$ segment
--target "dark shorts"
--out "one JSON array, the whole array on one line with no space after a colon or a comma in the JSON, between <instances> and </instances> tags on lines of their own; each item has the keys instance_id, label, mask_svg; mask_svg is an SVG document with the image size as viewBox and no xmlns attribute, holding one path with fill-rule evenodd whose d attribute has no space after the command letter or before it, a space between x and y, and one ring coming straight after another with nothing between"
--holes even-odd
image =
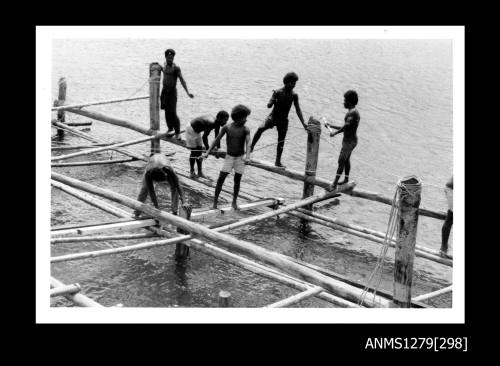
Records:
<instances>
[{"instance_id":1,"label":"dark shorts","mask_svg":"<svg viewBox=\"0 0 500 366\"><path fill-rule=\"evenodd\" d=\"M161 92L160 99L160 108L163 110L167 110L167 111L176 109L177 99L177 90L175 89L171 90L167 92L165 88L163 88Z\"/></svg>"},{"instance_id":2,"label":"dark shorts","mask_svg":"<svg viewBox=\"0 0 500 366\"><path fill-rule=\"evenodd\" d=\"M278 131L284 131L286 132L288 128L288 119L279 119L275 118L271 115L266 118L266 119L259 128L270 129L274 128L272 127L277 127Z\"/></svg>"},{"instance_id":3,"label":"dark shorts","mask_svg":"<svg viewBox=\"0 0 500 366\"><path fill-rule=\"evenodd\" d=\"M353 140L345 141L343 139L342 144L342 148L340 152L339 159L339 163L347 161L349 159L352 152L357 145L357 140Z\"/></svg>"}]
</instances>

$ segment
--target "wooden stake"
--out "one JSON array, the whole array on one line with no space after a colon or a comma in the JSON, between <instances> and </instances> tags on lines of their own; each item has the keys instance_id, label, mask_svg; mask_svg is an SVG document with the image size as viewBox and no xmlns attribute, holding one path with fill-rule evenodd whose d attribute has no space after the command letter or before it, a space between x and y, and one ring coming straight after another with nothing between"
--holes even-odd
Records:
<instances>
[{"instance_id":1,"label":"wooden stake","mask_svg":"<svg viewBox=\"0 0 500 366\"><path fill-rule=\"evenodd\" d=\"M177 245L176 243L175 257L177 261L182 261L187 259L189 255L189 247L186 245L182 243L178 243ZM186 220L190 220L192 209L193 208L189 205L181 205L179 208L179 216L186 219ZM182 234L189 234L189 232L181 228L177 228L177 232L178 232Z\"/></svg>"},{"instance_id":2,"label":"wooden stake","mask_svg":"<svg viewBox=\"0 0 500 366\"><path fill-rule=\"evenodd\" d=\"M65 77L61 77L58 82L59 90L58 94L58 98L54 103L55 108L64 104L66 99L66 93L67 85ZM57 120L60 122L65 122L65 114L63 110L57 112ZM65 134L64 131L65 130L57 129L57 135L59 138L63 138Z\"/></svg>"},{"instance_id":3,"label":"wooden stake","mask_svg":"<svg viewBox=\"0 0 500 366\"><path fill-rule=\"evenodd\" d=\"M318 160L319 145L321 132L321 123L312 117L310 117L308 123L307 151L306 157L305 174L304 172L306 178L304 182L302 199L312 196L314 193L314 184L309 183L309 179L314 179L316 175L316 172ZM312 211L312 204L308 205L303 207L306 210Z\"/></svg>"},{"instance_id":4,"label":"wooden stake","mask_svg":"<svg viewBox=\"0 0 500 366\"><path fill-rule=\"evenodd\" d=\"M411 291L413 272L413 268L418 220L418 209L421 198L421 181L417 178L413 176L401 179L398 183L399 197L399 220L398 224L399 230L396 246L394 272L394 292L393 301L394 307L400 307L409 308L411 303Z\"/></svg>"},{"instance_id":5,"label":"wooden stake","mask_svg":"<svg viewBox=\"0 0 500 366\"><path fill-rule=\"evenodd\" d=\"M231 301L231 293L227 291L222 291L222 289L219 293L218 299L219 307L225 308L230 307L232 306Z\"/></svg>"},{"instance_id":6,"label":"wooden stake","mask_svg":"<svg viewBox=\"0 0 500 366\"><path fill-rule=\"evenodd\" d=\"M159 93L161 73L162 66L155 62L150 64L149 71L149 87L150 85L149 93L150 115L150 127L153 132L157 133L160 129L160 116ZM151 140L151 152L152 154L161 152L160 141L158 140Z\"/></svg>"}]
</instances>

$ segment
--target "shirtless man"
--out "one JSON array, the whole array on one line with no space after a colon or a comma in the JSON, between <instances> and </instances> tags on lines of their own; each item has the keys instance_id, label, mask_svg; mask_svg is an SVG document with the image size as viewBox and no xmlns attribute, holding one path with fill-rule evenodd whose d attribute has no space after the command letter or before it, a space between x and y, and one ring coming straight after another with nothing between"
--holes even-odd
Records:
<instances>
[{"instance_id":1,"label":"shirtless man","mask_svg":"<svg viewBox=\"0 0 500 366\"><path fill-rule=\"evenodd\" d=\"M234 169L235 173L234 180L234 185L232 207L238 211L237 198L239 193L242 174L244 173L245 164L250 158L250 130L245 125L248 116L251 112L249 108L243 105L237 105L232 109L231 116L233 122L228 125L223 126L215 141L213 141L209 149L203 155L203 159L207 158L209 153L225 134L227 134L226 141L227 146L224 164L220 172L215 191L213 208L217 209L218 198L227 175ZM246 158L244 156L246 150Z\"/></svg>"},{"instance_id":2,"label":"shirtless man","mask_svg":"<svg viewBox=\"0 0 500 366\"><path fill-rule=\"evenodd\" d=\"M154 187L153 182L161 182L166 181L170 185L171 191L171 201L172 199L171 208L173 213L177 215L178 203L179 198L181 199L181 203L184 204L184 195L178 178L175 172L166 156L160 153L156 153L151 156L146 166L142 180L141 187L137 200L144 203L146 200L149 192L151 200L156 208L159 208L158 202ZM141 211L135 210L134 214L136 218L140 215Z\"/></svg>"},{"instance_id":3,"label":"shirtless man","mask_svg":"<svg viewBox=\"0 0 500 366\"><path fill-rule=\"evenodd\" d=\"M267 105L268 108L274 107L270 114L263 123L257 130L253 138L251 145L251 151L253 151L256 144L265 130L270 129L276 126L278 133L278 138L277 151L275 163L276 167L284 167L281 162L281 157L283 152L285 140L288 128L288 116L292 103L294 104L297 115L304 128L307 132L307 125L305 124L301 109L300 108L298 95L293 90L298 80L297 73L291 72L285 75L283 79L284 87L273 92L272 96Z\"/></svg>"},{"instance_id":4,"label":"shirtless man","mask_svg":"<svg viewBox=\"0 0 500 366\"><path fill-rule=\"evenodd\" d=\"M348 111L344 119L346 123L342 127L333 125L328 122L328 126L338 130L335 132L331 132L330 135L332 137L340 133L344 133L342 144L342 148L338 160L338 167L335 179L330 187L330 190L334 190L337 188L337 184L344 184L348 182L351 165L350 164L350 157L353 150L356 147L358 140L356 132L360 121L360 115L355 107L358 102L358 96L356 92L351 89L344 94L344 106ZM338 183L340 177L344 171L345 168L345 177L342 182Z\"/></svg>"},{"instance_id":5,"label":"shirtless man","mask_svg":"<svg viewBox=\"0 0 500 366\"><path fill-rule=\"evenodd\" d=\"M161 109L165 109L165 117L168 129L168 132L175 131L175 138L180 140L180 121L177 115L176 109L177 105L177 79L179 79L188 96L194 98L193 94L189 93L186 83L182 75L180 67L173 63L175 52L172 48L165 51L165 57L166 61L162 67L163 75L163 86L160 97L161 105Z\"/></svg>"},{"instance_id":6,"label":"shirtless man","mask_svg":"<svg viewBox=\"0 0 500 366\"><path fill-rule=\"evenodd\" d=\"M198 117L191 121L186 128L186 147L191 149L189 160L190 166L190 177L195 179L196 175L194 169L195 161L198 169L198 173L197 177L206 178L202 172L202 160L201 158L203 149L202 142L207 150L209 149L208 138L211 131L215 129L216 137L219 133L220 127L225 125L230 115L225 111L219 111L214 122L209 116L204 116ZM203 137L201 137L201 132L204 132Z\"/></svg>"}]
</instances>

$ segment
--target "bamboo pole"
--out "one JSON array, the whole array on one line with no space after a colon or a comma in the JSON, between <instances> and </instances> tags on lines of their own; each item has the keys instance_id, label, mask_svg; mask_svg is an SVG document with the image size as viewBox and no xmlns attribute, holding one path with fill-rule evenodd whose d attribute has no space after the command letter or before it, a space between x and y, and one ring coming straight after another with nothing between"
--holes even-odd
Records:
<instances>
[{"instance_id":1,"label":"bamboo pole","mask_svg":"<svg viewBox=\"0 0 500 366\"><path fill-rule=\"evenodd\" d=\"M65 296L67 299L75 303L76 305L84 307L103 307L102 305L98 303L83 294L77 293L76 294L66 295ZM62 286L66 286L63 283L52 277L51 276L50 283L51 288L57 288Z\"/></svg>"},{"instance_id":2,"label":"bamboo pole","mask_svg":"<svg viewBox=\"0 0 500 366\"><path fill-rule=\"evenodd\" d=\"M125 159L113 159L109 160L91 161L72 162L68 163L53 163L52 162L51 167L64 167L83 166L104 165L108 164L125 163L136 161L139 159L133 158L127 158Z\"/></svg>"},{"instance_id":3,"label":"bamboo pole","mask_svg":"<svg viewBox=\"0 0 500 366\"><path fill-rule=\"evenodd\" d=\"M399 221L398 225L399 231L396 245L394 271L394 288L393 305L396 307L402 307L406 308L410 307L411 301L411 290L413 274L413 268L418 221L418 209L421 198L421 181L417 178L413 176L401 179L398 183L399 197Z\"/></svg>"},{"instance_id":4,"label":"bamboo pole","mask_svg":"<svg viewBox=\"0 0 500 366\"><path fill-rule=\"evenodd\" d=\"M230 292L221 290L219 293L218 298L219 307L225 308L233 306L232 305L231 298L231 294Z\"/></svg>"},{"instance_id":5,"label":"bamboo pole","mask_svg":"<svg viewBox=\"0 0 500 366\"><path fill-rule=\"evenodd\" d=\"M130 213L122 209L115 207L104 201L98 200L91 196L87 194L69 186L59 182L51 180L51 185L58 189L59 189L95 207L99 208L104 211L112 214L119 217L129 217Z\"/></svg>"},{"instance_id":6,"label":"bamboo pole","mask_svg":"<svg viewBox=\"0 0 500 366\"><path fill-rule=\"evenodd\" d=\"M81 286L77 283L74 284L61 286L55 288L50 291L50 297L52 297L64 295L73 294L81 291Z\"/></svg>"},{"instance_id":7,"label":"bamboo pole","mask_svg":"<svg viewBox=\"0 0 500 366\"><path fill-rule=\"evenodd\" d=\"M74 127L85 126L90 126L92 125L92 121L88 121L86 122L68 122L67 125L70 126Z\"/></svg>"},{"instance_id":8,"label":"bamboo pole","mask_svg":"<svg viewBox=\"0 0 500 366\"><path fill-rule=\"evenodd\" d=\"M328 277L277 255L273 252L248 242L240 240L225 234L220 233L167 212L163 212L157 209L117 193L106 190L81 181L53 172L51 175L53 179L112 200L130 207L136 210L144 212L162 222L167 222L180 228L205 238L210 241L214 241L227 248L231 248L237 250L246 254L253 258L257 258L263 262L272 264L284 271L295 274L299 276L312 284L320 286L333 293L352 301L359 301L362 294L362 290ZM316 202L330 198L333 192L329 192L320 196L314 196L301 202L301 205ZM388 307L389 303L387 300L379 297L375 302L380 307ZM365 302L365 304L371 304L371 302Z\"/></svg>"},{"instance_id":9,"label":"bamboo pole","mask_svg":"<svg viewBox=\"0 0 500 366\"><path fill-rule=\"evenodd\" d=\"M297 303L306 299L314 296L319 293L323 291L323 288L319 287L320 286L315 286L298 294L266 306L264 307L267 308L278 308L285 307L296 304Z\"/></svg>"},{"instance_id":10,"label":"bamboo pole","mask_svg":"<svg viewBox=\"0 0 500 366\"><path fill-rule=\"evenodd\" d=\"M312 117L310 117L308 123L308 131L307 144L306 159L305 170L304 174L306 178L304 182L302 199L312 196L314 193L314 185L309 183L308 180L316 178L316 172L318 160L319 145L321 132L321 126L320 122L316 120ZM311 205L304 206L304 209L307 210L312 211L313 206Z\"/></svg>"},{"instance_id":11,"label":"bamboo pole","mask_svg":"<svg viewBox=\"0 0 500 366\"><path fill-rule=\"evenodd\" d=\"M333 229L341 231L366 239L374 242L380 244L385 245L384 240L372 235L363 233L351 228L340 225L321 219L319 219L314 216L300 212L289 212L288 214L299 218L308 220ZM439 255L433 254L417 249L415 251L416 256L431 260L437 263L440 263L451 267L453 262L449 259L440 257ZM389 240L387 243L389 246L395 248L397 243Z\"/></svg>"},{"instance_id":12,"label":"bamboo pole","mask_svg":"<svg viewBox=\"0 0 500 366\"><path fill-rule=\"evenodd\" d=\"M130 240L148 238L157 237L157 234L141 233L135 234L108 235L98 236L93 235L73 237L53 238L51 240L51 244L68 243L76 242L99 241L122 240Z\"/></svg>"},{"instance_id":13,"label":"bamboo pole","mask_svg":"<svg viewBox=\"0 0 500 366\"><path fill-rule=\"evenodd\" d=\"M145 137L115 144L114 145L104 146L96 148L65 155L57 156L51 158L51 161L56 161L71 158L78 156L90 154L102 151L113 149L119 147L127 146L144 142L151 140L160 138L166 135L166 133L157 135Z\"/></svg>"},{"instance_id":14,"label":"bamboo pole","mask_svg":"<svg viewBox=\"0 0 500 366\"><path fill-rule=\"evenodd\" d=\"M154 62L149 65L149 87L150 85L149 94L150 118L150 127L153 132L158 133L160 129L160 116L159 93L161 73L162 68L160 64ZM160 140L151 140L151 154L157 153L161 153Z\"/></svg>"},{"instance_id":15,"label":"bamboo pole","mask_svg":"<svg viewBox=\"0 0 500 366\"><path fill-rule=\"evenodd\" d=\"M68 150L80 149L93 148L101 146L107 146L115 144L116 143L94 143L96 144L88 145L83 145L63 146L53 146L52 145L51 150L55 151Z\"/></svg>"},{"instance_id":16,"label":"bamboo pole","mask_svg":"<svg viewBox=\"0 0 500 366\"><path fill-rule=\"evenodd\" d=\"M316 213L317 212L308 212L301 208L298 208L297 211L302 213L307 214L319 219L339 225L367 234L372 235L381 239L385 239L386 233L381 232L365 228L361 226L348 223L348 222L335 218ZM429 248L417 245L415 247L417 251L420 251L428 253L440 258L439 251ZM394 245L396 242L396 237L390 239ZM448 260L439 263L448 263L451 265L452 261ZM452 259L452 256L449 257ZM379 243L383 243L383 241Z\"/></svg>"},{"instance_id":17,"label":"bamboo pole","mask_svg":"<svg viewBox=\"0 0 500 366\"><path fill-rule=\"evenodd\" d=\"M103 141L92 136L88 134L84 133L66 125L53 120L52 123L53 125L64 128L75 135L92 142L98 143L102 143ZM116 148L112 149L115 150L123 154L140 159L138 160L148 161L149 158L147 156L141 155L138 154L127 150L123 148Z\"/></svg>"},{"instance_id":18,"label":"bamboo pole","mask_svg":"<svg viewBox=\"0 0 500 366\"><path fill-rule=\"evenodd\" d=\"M275 199L265 199L239 205L239 209L238 212L242 212L262 207L275 207L283 204L284 200L285 199L279 198ZM212 209L200 211L193 211L191 215L191 219L203 219L209 216L227 215L232 213L237 212L232 206L226 206L216 209Z\"/></svg>"},{"instance_id":19,"label":"bamboo pole","mask_svg":"<svg viewBox=\"0 0 500 366\"><path fill-rule=\"evenodd\" d=\"M60 106L61 105L65 103L67 86L66 79L63 77L61 77L58 82L58 88L59 86L58 94L58 98L54 103L54 107ZM57 120L60 122L65 122L65 114L63 110L57 112ZM57 135L59 138L63 138L65 134L64 131L65 130L57 129Z\"/></svg>"},{"instance_id":20,"label":"bamboo pole","mask_svg":"<svg viewBox=\"0 0 500 366\"><path fill-rule=\"evenodd\" d=\"M428 300L447 293L452 291L452 287L450 284L450 286L443 288L442 289L418 296L413 298L412 301L421 301Z\"/></svg>"},{"instance_id":21,"label":"bamboo pole","mask_svg":"<svg viewBox=\"0 0 500 366\"><path fill-rule=\"evenodd\" d=\"M150 97L148 96L143 96L139 97L135 97L123 99L119 99L100 101L90 102L81 104L67 105L66 106L62 105L57 107L53 107L51 111L62 111L70 109L87 107L88 106L107 104L111 104L120 102L129 101L139 100L143 99L147 99Z\"/></svg>"},{"instance_id":22,"label":"bamboo pole","mask_svg":"<svg viewBox=\"0 0 500 366\"><path fill-rule=\"evenodd\" d=\"M156 224L156 220L152 219L134 220L133 219L130 221L96 225L86 225L74 228L58 230L52 230L51 233L52 237L73 234L73 235L77 234L82 235L91 233L96 232L100 232L112 230L117 230L122 231L153 226Z\"/></svg>"}]
</instances>

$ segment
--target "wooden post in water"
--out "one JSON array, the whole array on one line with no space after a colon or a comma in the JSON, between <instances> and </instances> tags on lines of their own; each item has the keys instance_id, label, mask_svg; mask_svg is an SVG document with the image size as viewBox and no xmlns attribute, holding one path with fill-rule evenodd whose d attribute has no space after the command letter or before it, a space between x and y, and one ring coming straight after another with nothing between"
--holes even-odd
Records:
<instances>
[{"instance_id":1,"label":"wooden post in water","mask_svg":"<svg viewBox=\"0 0 500 366\"><path fill-rule=\"evenodd\" d=\"M60 106L64 104L66 99L66 93L67 85L65 77L61 77L58 82L59 89L58 94L58 99L54 101L54 105L55 107ZM64 110L59 110L61 111L57 111L57 120L60 122L64 123L65 121L65 114ZM61 129L57 129L57 136L62 139L65 135L65 131Z\"/></svg>"},{"instance_id":2,"label":"wooden post in water","mask_svg":"<svg viewBox=\"0 0 500 366\"><path fill-rule=\"evenodd\" d=\"M189 248L190 247L185 244L181 243L177 243L176 245L175 256L176 260L181 261L187 259L189 255ZM179 211L179 216L188 220L190 219L192 208L190 205L180 205L179 208L178 213ZM182 234L189 234L189 232L178 227L177 232L178 232Z\"/></svg>"},{"instance_id":3,"label":"wooden post in water","mask_svg":"<svg viewBox=\"0 0 500 366\"><path fill-rule=\"evenodd\" d=\"M398 183L399 197L398 208L399 206L398 231L395 254L394 277L394 282L393 307L398 307L409 308L411 305L411 291L416 240L418 219L419 206L421 199L421 181L413 175L402 179Z\"/></svg>"},{"instance_id":4,"label":"wooden post in water","mask_svg":"<svg viewBox=\"0 0 500 366\"><path fill-rule=\"evenodd\" d=\"M219 293L219 299L218 297L219 307L225 308L230 307L232 306L231 301L231 294L230 292L221 290Z\"/></svg>"},{"instance_id":5,"label":"wooden post in water","mask_svg":"<svg viewBox=\"0 0 500 366\"><path fill-rule=\"evenodd\" d=\"M150 91L149 89L150 101L150 127L152 131L159 132L160 128L160 114L159 97L159 93L161 73L161 65L155 62L150 64L149 75L150 76L149 81ZM151 153L161 153L160 140L156 139L151 141Z\"/></svg>"},{"instance_id":6,"label":"wooden post in water","mask_svg":"<svg viewBox=\"0 0 500 366\"><path fill-rule=\"evenodd\" d=\"M320 122L312 117L310 117L308 121L308 126L307 149L305 172L306 179L304 182L302 199L308 198L314 194L314 185L308 182L310 178L314 179L316 175L316 171L317 167L318 159L319 146L321 130L321 126ZM304 205L304 209L312 211L312 204L309 205L305 206Z\"/></svg>"}]
</instances>

